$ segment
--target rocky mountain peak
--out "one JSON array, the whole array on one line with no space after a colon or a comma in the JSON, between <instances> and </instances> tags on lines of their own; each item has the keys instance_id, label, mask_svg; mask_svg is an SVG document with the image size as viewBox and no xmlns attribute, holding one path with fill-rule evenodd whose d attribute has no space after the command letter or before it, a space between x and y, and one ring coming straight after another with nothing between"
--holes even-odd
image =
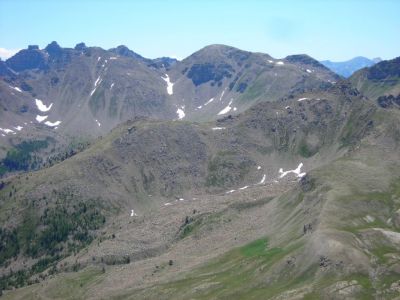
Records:
<instances>
[{"instance_id":1,"label":"rocky mountain peak","mask_svg":"<svg viewBox=\"0 0 400 300\"><path fill-rule=\"evenodd\" d=\"M144 60L144 59L142 56L131 50L126 46L124 45L120 45L115 48L109 49L109 51L115 54L127 57L129 57L137 59Z\"/></svg>"},{"instance_id":2,"label":"rocky mountain peak","mask_svg":"<svg viewBox=\"0 0 400 300\"><path fill-rule=\"evenodd\" d=\"M86 49L87 47L85 43L83 42L76 44L76 46L74 48L75 50L82 51Z\"/></svg>"},{"instance_id":3,"label":"rocky mountain peak","mask_svg":"<svg viewBox=\"0 0 400 300\"><path fill-rule=\"evenodd\" d=\"M57 57L62 55L63 50L56 41L54 41L52 42L46 46L45 51L51 56Z\"/></svg>"}]
</instances>

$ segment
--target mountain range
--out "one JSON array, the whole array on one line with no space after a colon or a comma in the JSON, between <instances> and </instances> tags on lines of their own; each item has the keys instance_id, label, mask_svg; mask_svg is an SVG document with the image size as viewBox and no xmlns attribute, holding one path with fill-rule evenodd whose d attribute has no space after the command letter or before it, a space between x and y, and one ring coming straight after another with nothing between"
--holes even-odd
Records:
<instances>
[{"instance_id":1,"label":"mountain range","mask_svg":"<svg viewBox=\"0 0 400 300\"><path fill-rule=\"evenodd\" d=\"M333 62L329 60L327 60L321 61L321 65L322 64L337 74L338 74L346 78L350 77L353 73L363 68L372 66L382 60L381 58L377 58L371 59L365 57L359 56L354 58L347 61L339 62Z\"/></svg>"},{"instance_id":2,"label":"mountain range","mask_svg":"<svg viewBox=\"0 0 400 300\"><path fill-rule=\"evenodd\" d=\"M54 41L43 50L31 45L0 65L1 180L0 185L0 285L5 299L221 299L393 299L400 296L400 165L400 59L383 61L354 73L349 79L345 79L307 55L291 55L278 60L267 54L249 52L223 45L206 46L182 61L167 58L147 59L121 45L109 50L79 44L73 49L62 48Z\"/></svg>"}]
</instances>

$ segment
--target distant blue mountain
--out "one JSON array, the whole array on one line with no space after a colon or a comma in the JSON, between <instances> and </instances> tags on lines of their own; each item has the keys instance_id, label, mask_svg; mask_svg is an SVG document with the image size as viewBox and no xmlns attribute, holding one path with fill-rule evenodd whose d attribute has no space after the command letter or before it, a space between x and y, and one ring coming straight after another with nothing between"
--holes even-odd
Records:
<instances>
[{"instance_id":1,"label":"distant blue mountain","mask_svg":"<svg viewBox=\"0 0 400 300\"><path fill-rule=\"evenodd\" d=\"M333 62L329 60L321 61L322 64L334 72L344 77L349 77L356 71L365 67L369 67L381 61L381 59L379 58L369 59L365 57L359 56L347 61L341 62Z\"/></svg>"}]
</instances>

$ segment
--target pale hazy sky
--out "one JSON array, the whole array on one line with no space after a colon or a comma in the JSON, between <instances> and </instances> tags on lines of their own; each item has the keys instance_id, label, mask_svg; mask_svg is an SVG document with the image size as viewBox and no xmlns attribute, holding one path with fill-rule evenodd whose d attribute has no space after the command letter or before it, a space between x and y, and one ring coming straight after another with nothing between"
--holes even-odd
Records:
<instances>
[{"instance_id":1,"label":"pale hazy sky","mask_svg":"<svg viewBox=\"0 0 400 300\"><path fill-rule=\"evenodd\" d=\"M0 0L0 56L5 57L17 49L25 48L30 44L37 44L42 48L55 39L62 47L72 47L83 40L88 46L99 46L107 49L121 44L146 57L153 58L163 56L185 57L205 46L214 43L231 45L244 50L263 52L278 58L291 54L305 53L319 60L326 59L337 61L346 60L359 55L372 58L379 56L386 60L400 55L400 0L338 0L334 1L310 0L297 1L281 0L277 1L247 0L243 1L227 0L147 0L143 1L113 0Z\"/></svg>"}]
</instances>

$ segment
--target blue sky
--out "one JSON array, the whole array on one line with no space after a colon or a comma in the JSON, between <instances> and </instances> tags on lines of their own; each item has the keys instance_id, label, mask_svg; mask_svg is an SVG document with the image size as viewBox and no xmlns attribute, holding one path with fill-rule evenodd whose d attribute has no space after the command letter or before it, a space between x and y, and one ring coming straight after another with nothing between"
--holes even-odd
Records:
<instances>
[{"instance_id":1,"label":"blue sky","mask_svg":"<svg viewBox=\"0 0 400 300\"><path fill-rule=\"evenodd\" d=\"M231 45L245 50L267 53L277 58L296 53L305 53L318 59L328 59L336 61L346 60L358 55L388 59L400 56L400 0L345 0L327 1L309 0L297 1L281 0L277 1L247 0L243 1L227 0L144 0L140 1L116 0L0 0L0 57L17 49L26 48L28 44L37 44L42 48L55 39L62 47L72 47L83 40L88 46L99 46L107 49L122 44L146 57L172 56L183 58L205 46L214 43Z\"/></svg>"}]
</instances>

